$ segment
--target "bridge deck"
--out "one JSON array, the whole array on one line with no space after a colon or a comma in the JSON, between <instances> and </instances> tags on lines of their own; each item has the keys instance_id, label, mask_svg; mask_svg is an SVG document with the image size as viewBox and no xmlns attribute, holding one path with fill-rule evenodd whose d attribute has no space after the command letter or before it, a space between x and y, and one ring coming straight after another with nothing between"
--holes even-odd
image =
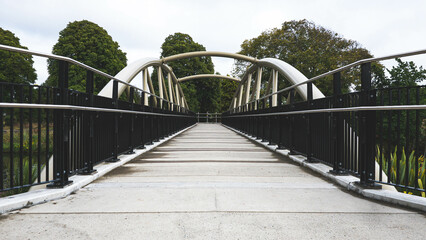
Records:
<instances>
[{"instance_id":1,"label":"bridge deck","mask_svg":"<svg viewBox=\"0 0 426 240\"><path fill-rule=\"evenodd\" d=\"M18 239L23 236L45 239L236 239L358 239L364 238L397 239L418 239L422 237L426 221L424 215L364 199L348 192L290 162L286 159L252 143L248 140L217 124L200 124L148 153L116 170L67 198L25 209L1 218L0 223L1 238Z\"/></svg>"}]
</instances>

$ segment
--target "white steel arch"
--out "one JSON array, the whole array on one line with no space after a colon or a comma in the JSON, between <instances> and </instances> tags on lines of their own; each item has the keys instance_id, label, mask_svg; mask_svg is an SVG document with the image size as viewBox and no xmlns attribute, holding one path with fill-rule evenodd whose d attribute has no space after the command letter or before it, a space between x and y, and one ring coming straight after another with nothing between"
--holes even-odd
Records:
<instances>
[{"instance_id":1,"label":"white steel arch","mask_svg":"<svg viewBox=\"0 0 426 240\"><path fill-rule=\"evenodd\" d=\"M207 78L212 78L225 79L237 82L238 82L242 81L240 79L228 76L213 74L200 74L196 75L193 75L181 78L178 79L179 82L182 82L196 79Z\"/></svg>"},{"instance_id":2,"label":"white steel arch","mask_svg":"<svg viewBox=\"0 0 426 240\"><path fill-rule=\"evenodd\" d=\"M172 81L175 86L172 90L169 82L169 94L163 93L162 89L165 88L164 80L162 74L159 74L160 97L164 95L172 102L176 102L180 105L188 107L185 100L183 92L178 82L200 78L211 77L228 79L234 81L239 81L239 79L230 77L211 74L195 75L177 79L170 67L164 63L187 58L196 57L213 56L231 58L250 62L252 64L247 70L240 82L240 84L234 96L234 100L231 104L231 108L240 106L249 102L250 94L249 95L251 81L253 72L257 71L256 85L254 88L254 93L255 99L259 99L260 95L260 82L262 67L267 67L273 69L271 89L273 94L277 89L278 73L285 77L288 81L294 85L304 82L308 80L301 72L289 64L279 59L273 58L265 58L260 60L244 55L231 53L212 51L198 51L179 54L160 59L150 58L144 58L130 64L120 71L115 77L124 81L129 82L140 72L149 67L158 67L167 72L169 81ZM113 79L100 91L99 96L112 97ZM307 100L307 85L296 86L296 90L303 99ZM313 83L313 99L321 98L325 97L319 89ZM127 86L119 84L118 92L120 96ZM276 105L276 95L273 95L273 101ZM144 73L145 79L149 78L149 74ZM171 95L174 89L176 90L172 97ZM143 90L147 90L146 85Z\"/></svg>"}]
</instances>

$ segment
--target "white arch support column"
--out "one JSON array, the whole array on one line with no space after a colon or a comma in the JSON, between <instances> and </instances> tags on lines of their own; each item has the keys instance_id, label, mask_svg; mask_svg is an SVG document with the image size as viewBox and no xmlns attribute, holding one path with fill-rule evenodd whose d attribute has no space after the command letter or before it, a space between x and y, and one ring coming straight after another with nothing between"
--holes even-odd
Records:
<instances>
[{"instance_id":1,"label":"white arch support column","mask_svg":"<svg viewBox=\"0 0 426 240\"><path fill-rule=\"evenodd\" d=\"M159 95L161 99L160 100L160 105L161 109L163 105L163 100L162 100L164 96L163 91L163 84L162 80L163 78L162 74L162 70L160 66L158 68L158 83Z\"/></svg>"},{"instance_id":2,"label":"white arch support column","mask_svg":"<svg viewBox=\"0 0 426 240\"><path fill-rule=\"evenodd\" d=\"M180 97L178 84L176 82L175 84L175 89L177 102L176 102L178 106L181 106L181 102Z\"/></svg>"},{"instance_id":3,"label":"white arch support column","mask_svg":"<svg viewBox=\"0 0 426 240\"><path fill-rule=\"evenodd\" d=\"M252 74L250 74L249 73L248 78L245 89L245 100L244 104L246 104L250 101L249 97L250 99L250 91L252 78Z\"/></svg>"},{"instance_id":4,"label":"white arch support column","mask_svg":"<svg viewBox=\"0 0 426 240\"><path fill-rule=\"evenodd\" d=\"M238 100L238 107L240 107L242 102L242 100L244 89L244 85L241 85L241 87L239 91Z\"/></svg>"},{"instance_id":5,"label":"white arch support column","mask_svg":"<svg viewBox=\"0 0 426 240\"><path fill-rule=\"evenodd\" d=\"M257 72L256 83L255 87L256 85L255 94L255 100L257 100L260 98L261 80L262 76L262 67L258 67ZM255 103L255 107L256 111L258 107L257 104L258 104L257 101Z\"/></svg>"},{"instance_id":6,"label":"white arch support column","mask_svg":"<svg viewBox=\"0 0 426 240\"><path fill-rule=\"evenodd\" d=\"M170 96L169 101L172 103L174 103L172 88L172 82L171 75L172 74L168 73L167 78L168 87L169 95Z\"/></svg>"},{"instance_id":7,"label":"white arch support column","mask_svg":"<svg viewBox=\"0 0 426 240\"><path fill-rule=\"evenodd\" d=\"M148 69L144 69L143 72L143 89L145 92L149 92L148 85ZM146 106L150 105L148 103L148 98L149 98L148 94L144 94L144 102L145 106Z\"/></svg>"},{"instance_id":8,"label":"white arch support column","mask_svg":"<svg viewBox=\"0 0 426 240\"><path fill-rule=\"evenodd\" d=\"M273 70L272 85L272 93L276 93L278 89L278 72L275 70ZM272 95L272 107L276 107L277 105L277 94L273 94L275 95Z\"/></svg>"}]
</instances>

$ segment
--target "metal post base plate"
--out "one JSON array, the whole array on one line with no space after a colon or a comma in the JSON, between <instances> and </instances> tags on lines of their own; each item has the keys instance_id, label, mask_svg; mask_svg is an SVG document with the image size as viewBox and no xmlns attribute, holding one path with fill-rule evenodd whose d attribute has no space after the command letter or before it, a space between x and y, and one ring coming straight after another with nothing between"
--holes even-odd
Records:
<instances>
[{"instance_id":1,"label":"metal post base plate","mask_svg":"<svg viewBox=\"0 0 426 240\"><path fill-rule=\"evenodd\" d=\"M54 182L47 185L46 184L46 188L50 189L54 189L63 188L67 186L72 184L74 182L72 181L67 181L66 183L62 184L59 182Z\"/></svg>"},{"instance_id":2,"label":"metal post base plate","mask_svg":"<svg viewBox=\"0 0 426 240\"><path fill-rule=\"evenodd\" d=\"M97 170L93 169L91 170L85 170L77 174L82 175L91 175L97 173Z\"/></svg>"},{"instance_id":3,"label":"metal post base plate","mask_svg":"<svg viewBox=\"0 0 426 240\"><path fill-rule=\"evenodd\" d=\"M343 170L330 170L329 173L336 176L344 176L349 175L347 171Z\"/></svg>"},{"instance_id":4,"label":"metal post base plate","mask_svg":"<svg viewBox=\"0 0 426 240\"><path fill-rule=\"evenodd\" d=\"M104 162L111 163L112 163L120 161L120 159L118 158L111 158L113 159L109 159Z\"/></svg>"},{"instance_id":5,"label":"metal post base plate","mask_svg":"<svg viewBox=\"0 0 426 240\"><path fill-rule=\"evenodd\" d=\"M356 181L358 182L355 182L355 186L356 185L362 188L367 189L382 189L382 185L375 183L368 183L370 184L361 183L360 181Z\"/></svg>"},{"instance_id":6,"label":"metal post base plate","mask_svg":"<svg viewBox=\"0 0 426 240\"><path fill-rule=\"evenodd\" d=\"M136 153L133 151L133 150L130 150L124 154L129 155Z\"/></svg>"}]
</instances>

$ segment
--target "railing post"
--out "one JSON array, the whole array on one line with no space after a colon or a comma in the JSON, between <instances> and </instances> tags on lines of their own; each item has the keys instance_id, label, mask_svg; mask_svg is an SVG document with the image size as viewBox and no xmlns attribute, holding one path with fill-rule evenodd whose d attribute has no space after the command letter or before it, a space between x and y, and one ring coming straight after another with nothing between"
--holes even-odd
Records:
<instances>
[{"instance_id":1,"label":"railing post","mask_svg":"<svg viewBox=\"0 0 426 240\"><path fill-rule=\"evenodd\" d=\"M69 140L70 142L69 135L70 130L69 127L69 123L71 115L70 110L55 110L55 121L54 125L55 129L54 134L56 135L55 138L57 142L54 146L55 157L54 158L54 165L56 181L46 186L49 188L61 188L73 182L69 180ZM63 105L68 105L68 63L64 61L59 61L59 69L58 82L59 92L57 98L58 104Z\"/></svg>"},{"instance_id":2,"label":"railing post","mask_svg":"<svg viewBox=\"0 0 426 240\"><path fill-rule=\"evenodd\" d=\"M375 153L375 111L359 111L360 117L359 127L360 131L359 135L360 141L360 152L359 156L360 174L360 185L364 187L373 188L379 188L382 186L374 183L375 175ZM365 63L361 65L361 87L360 106L371 106L375 105L375 92L371 90L371 63Z\"/></svg>"},{"instance_id":3,"label":"railing post","mask_svg":"<svg viewBox=\"0 0 426 240\"><path fill-rule=\"evenodd\" d=\"M282 128L281 121L283 117L284 116L277 116L276 119L277 124L278 140L277 145L278 145L277 149L284 149L284 147L282 143L283 136L282 135ZM277 97L277 112L279 112L281 111L282 103L282 93L279 93Z\"/></svg>"},{"instance_id":4,"label":"railing post","mask_svg":"<svg viewBox=\"0 0 426 240\"><path fill-rule=\"evenodd\" d=\"M148 124L146 124L145 125L148 134L146 134L147 138L147 145L151 145L153 144L154 136L154 115L146 115L146 120ZM154 112L154 106L153 108L154 100L153 101L154 96L153 95L149 95L151 96L148 96L148 108L150 112ZM147 126L148 125L148 128Z\"/></svg>"},{"instance_id":5,"label":"railing post","mask_svg":"<svg viewBox=\"0 0 426 240\"><path fill-rule=\"evenodd\" d=\"M346 175L347 173L343 167L343 132L344 128L343 124L343 117L341 112L337 112L335 113L331 113L332 125L332 147L333 151L331 156L333 157L333 170L330 170L330 173L337 175ZM342 102L343 100L341 94L341 71L333 74L333 95L334 100L333 104L333 108L338 108L342 107Z\"/></svg>"},{"instance_id":6,"label":"railing post","mask_svg":"<svg viewBox=\"0 0 426 240\"><path fill-rule=\"evenodd\" d=\"M113 141L112 158L111 158L105 162L116 162L120 160L119 158L118 160L118 117L119 117L118 113L113 113L114 117L114 122L113 137ZM114 108L117 109L118 109L118 81L113 80L113 90L112 99L114 104Z\"/></svg>"},{"instance_id":7,"label":"railing post","mask_svg":"<svg viewBox=\"0 0 426 240\"><path fill-rule=\"evenodd\" d=\"M256 117L256 140L261 140L262 138L261 133L260 135L261 131L261 126L262 128L261 121L261 117L257 116L259 117ZM260 104L259 100L256 100L256 110L258 114L260 110Z\"/></svg>"},{"instance_id":8,"label":"railing post","mask_svg":"<svg viewBox=\"0 0 426 240\"><path fill-rule=\"evenodd\" d=\"M273 125L273 120L271 119L275 118L273 116L269 116L268 118L269 136L268 135L269 140L268 145L273 145L272 132L273 134L273 128L272 123ZM272 113L272 110L275 105L276 99L276 97L274 94L273 96L270 96L269 99L270 104L269 107L269 113Z\"/></svg>"},{"instance_id":9,"label":"railing post","mask_svg":"<svg viewBox=\"0 0 426 240\"><path fill-rule=\"evenodd\" d=\"M141 124L141 138L140 147L139 145L138 149L145 149L146 131L145 132L146 120L146 116L144 115L140 115L141 122L138 124ZM145 100L145 94L146 94L143 90L141 93L141 105L142 111L146 111Z\"/></svg>"},{"instance_id":10,"label":"railing post","mask_svg":"<svg viewBox=\"0 0 426 240\"><path fill-rule=\"evenodd\" d=\"M94 113L90 111L90 112L87 113L88 117L88 145L87 150L85 154L85 159L84 161L85 167L82 173L80 174L87 175L95 172L97 171L93 169L94 155L94 121ZM93 72L89 70L87 71L86 84L86 92L88 96L88 105L89 107L93 107L94 103L93 88Z\"/></svg>"},{"instance_id":11,"label":"railing post","mask_svg":"<svg viewBox=\"0 0 426 240\"><path fill-rule=\"evenodd\" d=\"M289 155L293 155L297 154L294 151L294 115L290 115L289 118L289 123L290 121L289 128L289 149ZM294 109L294 96L295 92L293 87L290 91L289 102L291 111L295 110Z\"/></svg>"},{"instance_id":12,"label":"railing post","mask_svg":"<svg viewBox=\"0 0 426 240\"><path fill-rule=\"evenodd\" d=\"M312 118L311 114L306 114L307 133L306 144L306 152L307 162L312 163L318 162L313 159L312 139L312 121L311 123ZM308 110L311 110L313 107L313 97L312 82L308 82L310 83L307 83L307 98Z\"/></svg>"},{"instance_id":13,"label":"railing post","mask_svg":"<svg viewBox=\"0 0 426 240\"><path fill-rule=\"evenodd\" d=\"M134 115L132 112L130 115L129 138L129 152L128 150L127 154L132 154L136 153L132 150L134 149L133 142L134 123ZM129 103L130 101L131 110L134 111L134 102L133 104L134 98L134 88L132 87L130 87L130 88L128 99Z\"/></svg>"},{"instance_id":14,"label":"railing post","mask_svg":"<svg viewBox=\"0 0 426 240\"><path fill-rule=\"evenodd\" d=\"M268 117L266 116L264 117L260 117L262 120L261 126L262 128L262 133L261 140L262 138L261 142L268 142L268 140L266 138L266 131L267 131L266 127L266 123L268 119ZM265 113L266 112L265 108L266 110L266 98L262 100L262 109L261 113Z\"/></svg>"}]
</instances>

